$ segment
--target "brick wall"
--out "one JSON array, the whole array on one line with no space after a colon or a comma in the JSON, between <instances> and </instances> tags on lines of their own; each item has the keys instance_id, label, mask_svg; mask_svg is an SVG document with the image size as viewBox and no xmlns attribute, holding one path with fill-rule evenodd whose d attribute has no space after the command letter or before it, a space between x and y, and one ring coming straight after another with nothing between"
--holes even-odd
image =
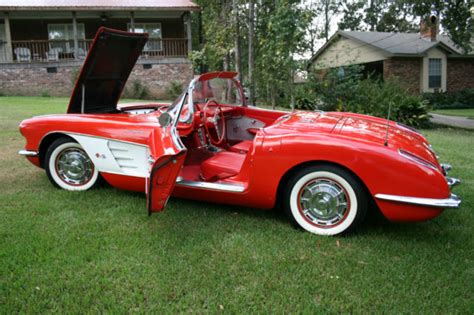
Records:
<instances>
[{"instance_id":1,"label":"brick wall","mask_svg":"<svg viewBox=\"0 0 474 315\"><path fill-rule=\"evenodd\" d=\"M0 65L0 93L6 95L15 95L38 96L43 94L47 94L51 96L64 96L69 97L71 94L73 83L79 72L80 64L75 62L70 63L56 64L48 64L51 70L53 67L56 73L48 73L47 69L45 64L6 64ZM180 58L170 59L156 60L150 61L142 60L135 66L125 87L124 96L129 97L133 95L133 88L134 82L139 82L139 85L146 86L147 93L149 98L162 99L168 99L167 93L167 89L171 81L178 81L184 86L192 79L193 75L192 65L188 60Z\"/></svg>"},{"instance_id":2,"label":"brick wall","mask_svg":"<svg viewBox=\"0 0 474 315\"><path fill-rule=\"evenodd\" d=\"M406 88L410 93L415 94L420 94L420 86L421 70L422 58L412 58L394 57L384 60L383 65L383 74L384 80L395 79L400 84Z\"/></svg>"},{"instance_id":3,"label":"brick wall","mask_svg":"<svg viewBox=\"0 0 474 315\"><path fill-rule=\"evenodd\" d=\"M166 92L172 80L181 83L182 87L186 86L193 77L193 71L192 64L188 62L184 63L170 63L152 64L150 68L145 68L150 66L150 64L147 65L143 64L137 64L133 70L126 85L124 94L127 96L133 94L133 88L134 82L139 81L141 85L146 86L151 96L158 99L169 99Z\"/></svg>"},{"instance_id":4,"label":"brick wall","mask_svg":"<svg viewBox=\"0 0 474 315\"><path fill-rule=\"evenodd\" d=\"M75 73L78 73L78 67L57 67L56 69L57 73L48 73L46 67L38 67L27 65L20 65L16 67L0 68L0 93L7 95L14 95L37 96L44 94L48 94L52 96L70 96Z\"/></svg>"},{"instance_id":5,"label":"brick wall","mask_svg":"<svg viewBox=\"0 0 474 315\"><path fill-rule=\"evenodd\" d=\"M468 88L474 88L474 58L448 58L447 65L447 91L455 91L462 90Z\"/></svg>"}]
</instances>

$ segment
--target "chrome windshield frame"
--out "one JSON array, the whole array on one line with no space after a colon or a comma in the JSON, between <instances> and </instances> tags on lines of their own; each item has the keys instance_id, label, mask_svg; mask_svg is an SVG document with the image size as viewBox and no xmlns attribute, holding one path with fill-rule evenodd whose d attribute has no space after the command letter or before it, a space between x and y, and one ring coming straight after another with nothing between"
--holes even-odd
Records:
<instances>
[{"instance_id":1,"label":"chrome windshield frame","mask_svg":"<svg viewBox=\"0 0 474 315\"><path fill-rule=\"evenodd\" d=\"M168 111L169 114L171 114L173 120L172 123L173 128L176 129L179 122L191 124L193 119L195 110L194 106L193 93L197 82L200 81L201 76L196 76L198 77L193 78L184 92L179 96L182 98L177 105ZM237 89L240 95L241 105L234 105L244 107L246 106L245 96L243 92L243 89L239 81L232 77L231 80ZM187 98L188 110L185 117L181 117L182 110L185 105L185 101Z\"/></svg>"}]
</instances>

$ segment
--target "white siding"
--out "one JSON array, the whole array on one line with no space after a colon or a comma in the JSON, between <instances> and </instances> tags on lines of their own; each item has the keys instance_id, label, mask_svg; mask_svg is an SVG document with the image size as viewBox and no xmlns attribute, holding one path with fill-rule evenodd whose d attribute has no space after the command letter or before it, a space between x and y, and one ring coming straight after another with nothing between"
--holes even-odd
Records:
<instances>
[{"instance_id":1,"label":"white siding","mask_svg":"<svg viewBox=\"0 0 474 315\"><path fill-rule=\"evenodd\" d=\"M342 37L340 38L328 46L318 57L313 63L313 69L322 69L331 68L353 64L360 64L383 60L387 58L383 51L368 44Z\"/></svg>"},{"instance_id":2,"label":"white siding","mask_svg":"<svg viewBox=\"0 0 474 315\"><path fill-rule=\"evenodd\" d=\"M446 91L447 65L447 60L446 55L441 49L433 48L428 51L426 56L423 59L421 75L421 92L434 92L434 89L429 89L428 64L430 58L437 58L441 59L442 68L441 69L441 91Z\"/></svg>"}]
</instances>

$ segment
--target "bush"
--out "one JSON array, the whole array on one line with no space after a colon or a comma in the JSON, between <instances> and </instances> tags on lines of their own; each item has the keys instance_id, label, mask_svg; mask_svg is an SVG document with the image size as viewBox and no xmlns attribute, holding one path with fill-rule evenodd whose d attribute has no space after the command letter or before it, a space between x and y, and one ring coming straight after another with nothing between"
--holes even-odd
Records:
<instances>
[{"instance_id":1,"label":"bush","mask_svg":"<svg viewBox=\"0 0 474 315\"><path fill-rule=\"evenodd\" d=\"M182 93L183 89L183 88L182 84L178 81L174 80L175 81L171 81L166 90L167 95L170 100L174 100Z\"/></svg>"},{"instance_id":2,"label":"bush","mask_svg":"<svg viewBox=\"0 0 474 315\"><path fill-rule=\"evenodd\" d=\"M128 98L141 99L145 99L149 98L150 93L149 92L148 87L143 84L142 84L140 80L133 80L131 83L131 88L129 88L125 91L124 96Z\"/></svg>"},{"instance_id":3,"label":"bush","mask_svg":"<svg viewBox=\"0 0 474 315\"><path fill-rule=\"evenodd\" d=\"M422 96L429 104L432 108L437 109L463 109L474 108L474 89L464 89L464 90L453 92L448 92L438 93L440 92L432 93L426 93Z\"/></svg>"},{"instance_id":4,"label":"bush","mask_svg":"<svg viewBox=\"0 0 474 315\"><path fill-rule=\"evenodd\" d=\"M80 68L78 67L76 67L72 69L70 74L71 84L74 86L76 82L77 78L78 79L80 72Z\"/></svg>"},{"instance_id":5,"label":"bush","mask_svg":"<svg viewBox=\"0 0 474 315\"><path fill-rule=\"evenodd\" d=\"M298 92L296 98L296 107L304 109L318 109L330 111L345 111L366 114L383 118L387 118L389 105L391 105L391 114L390 119L395 120L413 127L423 127L427 126L429 121L428 110L428 103L418 96L412 95L407 92L395 81L384 82L370 78L363 79L362 74L363 67L357 66L349 66L342 71L338 69L330 70L322 81L315 78L310 78L310 82L303 90Z\"/></svg>"},{"instance_id":6,"label":"bush","mask_svg":"<svg viewBox=\"0 0 474 315\"><path fill-rule=\"evenodd\" d=\"M50 95L48 90L43 90L40 95L42 97L49 97L52 95Z\"/></svg>"}]
</instances>

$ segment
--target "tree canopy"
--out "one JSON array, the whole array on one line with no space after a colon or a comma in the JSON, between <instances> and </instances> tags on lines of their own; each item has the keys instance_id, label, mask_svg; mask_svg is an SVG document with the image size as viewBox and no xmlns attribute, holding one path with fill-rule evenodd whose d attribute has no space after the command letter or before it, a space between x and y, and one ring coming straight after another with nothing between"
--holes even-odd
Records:
<instances>
[{"instance_id":1,"label":"tree canopy","mask_svg":"<svg viewBox=\"0 0 474 315\"><path fill-rule=\"evenodd\" d=\"M280 100L292 102L293 90L293 76L305 66L300 57L315 53L318 45L328 40L337 25L340 29L347 30L394 32L419 32L420 19L425 19L432 15L437 16L442 31L452 39L454 43L467 52L471 51L474 38L473 0L395 0L391 1L375 0L305 0L195 0L201 7L201 12L194 14L192 18L194 34L194 50L191 57L198 72L217 70L240 70L244 84L249 88L251 101L260 100L270 101L274 105Z\"/></svg>"}]
</instances>

